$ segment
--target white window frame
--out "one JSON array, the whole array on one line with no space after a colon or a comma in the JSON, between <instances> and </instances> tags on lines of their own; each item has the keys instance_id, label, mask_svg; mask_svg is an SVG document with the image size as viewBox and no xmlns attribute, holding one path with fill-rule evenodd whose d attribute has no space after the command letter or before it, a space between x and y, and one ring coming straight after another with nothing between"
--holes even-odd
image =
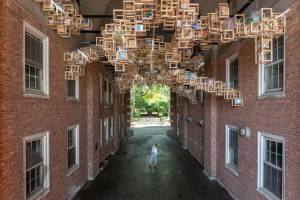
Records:
<instances>
[{"instance_id":1,"label":"white window frame","mask_svg":"<svg viewBox=\"0 0 300 200\"><path fill-rule=\"evenodd\" d=\"M80 138L79 135L79 124L71 126L70 125L67 129L67 133L70 130L74 130L75 136L75 154L76 152L75 158L75 162L74 166L72 166L69 170L67 165L67 167L68 171L67 169L67 176L70 176L72 174L79 168L80 164L80 153L79 149L80 147L79 143L80 145L79 138ZM67 146L68 147L68 143ZM67 149L68 152L68 148ZM67 136L68 138L68 135Z\"/></svg>"},{"instance_id":2,"label":"white window frame","mask_svg":"<svg viewBox=\"0 0 300 200\"><path fill-rule=\"evenodd\" d=\"M238 55L240 54L236 53L226 59L226 80L228 88L230 87L230 65L233 60L238 59ZM238 89L239 87L239 73L238 75Z\"/></svg>"},{"instance_id":3,"label":"white window frame","mask_svg":"<svg viewBox=\"0 0 300 200\"><path fill-rule=\"evenodd\" d=\"M264 195L266 198L274 200L284 200L285 194L285 142L283 137L274 134L258 131L258 149L257 153L258 159L257 164L258 162L258 167L257 172L258 170L257 176L257 191ZM263 165L264 161L264 157L265 141L264 143L265 138L268 138L275 141L283 143L282 144L282 198L278 198L277 196L267 189L263 187L264 175L264 169Z\"/></svg>"},{"instance_id":4,"label":"white window frame","mask_svg":"<svg viewBox=\"0 0 300 200\"><path fill-rule=\"evenodd\" d=\"M24 96L30 97L45 98L49 98L49 38L43 33L25 21L23 21L23 90ZM26 89L26 83L25 58L25 36L26 32L29 32L39 38L43 41L43 75L41 83L42 90L41 91L37 91L29 89Z\"/></svg>"},{"instance_id":5,"label":"white window frame","mask_svg":"<svg viewBox=\"0 0 300 200\"><path fill-rule=\"evenodd\" d=\"M35 199L39 197L41 198L46 195L49 191L50 187L50 160L50 153L49 148L50 150L49 137L49 131L48 131L40 133L24 137L23 140L23 170L24 190L24 200L31 200ZM39 139L43 140L42 141L43 147L43 165L45 166L44 170L43 187L30 197L26 199L26 143L32 141L37 140Z\"/></svg>"},{"instance_id":6,"label":"white window frame","mask_svg":"<svg viewBox=\"0 0 300 200\"><path fill-rule=\"evenodd\" d=\"M75 97L68 96L68 100L69 99L79 100L80 88L79 77L76 77L75 80Z\"/></svg>"},{"instance_id":7,"label":"white window frame","mask_svg":"<svg viewBox=\"0 0 300 200\"><path fill-rule=\"evenodd\" d=\"M100 144L102 147L103 143L102 138L103 130L102 132L103 126L103 122L102 118L99 119L99 123L100 131L99 129L100 140Z\"/></svg>"},{"instance_id":8,"label":"white window frame","mask_svg":"<svg viewBox=\"0 0 300 200\"><path fill-rule=\"evenodd\" d=\"M238 127L226 124L225 127L225 167L227 168L237 176L238 176L237 166L235 167L230 164L230 159L229 155L230 157L229 146L229 138L230 134L229 133L230 129L234 130L238 132L239 130L239 128ZM238 134L237 132L237 136L238 138Z\"/></svg>"},{"instance_id":9,"label":"white window frame","mask_svg":"<svg viewBox=\"0 0 300 200\"><path fill-rule=\"evenodd\" d=\"M99 102L102 103L103 103L103 76L100 72L99 74Z\"/></svg>"},{"instance_id":10,"label":"white window frame","mask_svg":"<svg viewBox=\"0 0 300 200\"><path fill-rule=\"evenodd\" d=\"M286 37L284 34L283 38L284 42L283 51L284 51L283 64L283 89L282 91L278 91L270 92L266 93L265 88L265 67L276 63L277 62L281 62L282 60L274 62L271 62L273 63L267 65L265 64L259 64L259 68L258 79L259 83L258 84L258 97L262 98L265 97L276 97L280 98L281 97L285 97L285 84L286 80L285 76L286 60Z\"/></svg>"}]
</instances>

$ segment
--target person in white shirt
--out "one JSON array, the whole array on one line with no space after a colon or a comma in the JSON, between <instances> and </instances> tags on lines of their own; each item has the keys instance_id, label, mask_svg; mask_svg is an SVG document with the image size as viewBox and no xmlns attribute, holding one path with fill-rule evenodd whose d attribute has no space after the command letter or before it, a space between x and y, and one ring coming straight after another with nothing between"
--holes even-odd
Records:
<instances>
[{"instance_id":1,"label":"person in white shirt","mask_svg":"<svg viewBox=\"0 0 300 200\"><path fill-rule=\"evenodd\" d=\"M155 169L156 168L157 162L157 158L158 150L157 146L158 148L157 144L153 145L152 147L150 161L149 168L151 168L154 164Z\"/></svg>"}]
</instances>

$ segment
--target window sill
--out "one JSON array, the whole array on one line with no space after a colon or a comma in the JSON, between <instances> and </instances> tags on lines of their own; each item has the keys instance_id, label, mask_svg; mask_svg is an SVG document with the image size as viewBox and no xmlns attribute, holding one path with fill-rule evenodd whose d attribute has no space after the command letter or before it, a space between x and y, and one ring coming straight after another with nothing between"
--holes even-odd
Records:
<instances>
[{"instance_id":1,"label":"window sill","mask_svg":"<svg viewBox=\"0 0 300 200\"><path fill-rule=\"evenodd\" d=\"M278 197L266 189L264 188L257 188L257 191L269 200L282 200L282 199Z\"/></svg>"},{"instance_id":2,"label":"window sill","mask_svg":"<svg viewBox=\"0 0 300 200\"><path fill-rule=\"evenodd\" d=\"M73 97L67 97L67 101L72 101L79 102L79 98Z\"/></svg>"},{"instance_id":3,"label":"window sill","mask_svg":"<svg viewBox=\"0 0 300 200\"><path fill-rule=\"evenodd\" d=\"M67 175L68 176L70 176L74 173L79 169L79 164L75 164L73 167L68 170Z\"/></svg>"},{"instance_id":4,"label":"window sill","mask_svg":"<svg viewBox=\"0 0 300 200\"><path fill-rule=\"evenodd\" d=\"M50 96L43 93L35 93L27 92L27 91L23 93L23 95L24 97L33 98L48 99L50 98Z\"/></svg>"},{"instance_id":5,"label":"window sill","mask_svg":"<svg viewBox=\"0 0 300 200\"><path fill-rule=\"evenodd\" d=\"M31 197L25 199L28 200L40 200L44 198L50 191L49 189L41 188L41 189L31 196Z\"/></svg>"},{"instance_id":6,"label":"window sill","mask_svg":"<svg viewBox=\"0 0 300 200\"><path fill-rule=\"evenodd\" d=\"M236 168L231 166L232 165L226 164L226 166L225 164L226 168L236 176L238 176L238 173Z\"/></svg>"},{"instance_id":7,"label":"window sill","mask_svg":"<svg viewBox=\"0 0 300 200\"><path fill-rule=\"evenodd\" d=\"M283 92L275 92L277 93L273 92L275 93L266 93L261 95L256 98L261 99L273 99L286 98L286 94Z\"/></svg>"}]
</instances>

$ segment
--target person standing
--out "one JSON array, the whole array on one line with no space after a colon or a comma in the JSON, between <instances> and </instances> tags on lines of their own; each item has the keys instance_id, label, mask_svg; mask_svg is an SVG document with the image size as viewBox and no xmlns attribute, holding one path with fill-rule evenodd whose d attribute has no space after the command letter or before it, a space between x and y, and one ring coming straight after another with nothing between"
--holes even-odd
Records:
<instances>
[{"instance_id":1,"label":"person standing","mask_svg":"<svg viewBox=\"0 0 300 200\"><path fill-rule=\"evenodd\" d=\"M157 162L158 148L157 144L153 145L152 147L150 160L149 167L150 169L154 164L155 169L156 168Z\"/></svg>"}]
</instances>

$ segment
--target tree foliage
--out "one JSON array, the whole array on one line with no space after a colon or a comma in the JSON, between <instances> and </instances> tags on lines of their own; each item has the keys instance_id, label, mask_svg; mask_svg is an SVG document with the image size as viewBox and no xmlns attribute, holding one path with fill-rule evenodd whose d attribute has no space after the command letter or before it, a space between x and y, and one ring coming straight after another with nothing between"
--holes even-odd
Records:
<instances>
[{"instance_id":1,"label":"tree foliage","mask_svg":"<svg viewBox=\"0 0 300 200\"><path fill-rule=\"evenodd\" d=\"M148 87L134 86L133 89L133 116L134 118L138 118L142 115L157 115L160 117L164 117L168 116L169 107L170 101L170 88L164 85L156 84L155 84Z\"/></svg>"}]
</instances>

